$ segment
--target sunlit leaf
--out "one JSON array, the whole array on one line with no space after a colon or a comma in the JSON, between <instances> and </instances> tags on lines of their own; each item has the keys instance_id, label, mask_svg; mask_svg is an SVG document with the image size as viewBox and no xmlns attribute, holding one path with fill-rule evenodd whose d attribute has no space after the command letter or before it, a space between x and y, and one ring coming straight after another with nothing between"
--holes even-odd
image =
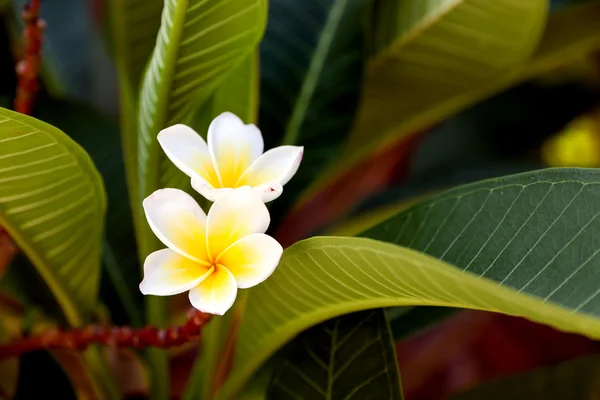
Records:
<instances>
[{"instance_id":1,"label":"sunlit leaf","mask_svg":"<svg viewBox=\"0 0 600 400\"><path fill-rule=\"evenodd\" d=\"M464 392L450 397L455 400L502 400L506 399L517 400L561 400L565 399L576 400L585 400L597 398L600 394L600 356L594 355L568 361L555 366L544 367L533 371L497 379L482 384Z\"/></svg>"},{"instance_id":2,"label":"sunlit leaf","mask_svg":"<svg viewBox=\"0 0 600 400\"><path fill-rule=\"evenodd\" d=\"M96 306L100 271L100 260L106 199L103 185L99 175L87 154L67 136L56 128L33 118L0 108L0 223L34 264L60 304L69 322L74 326L83 324L84 314Z\"/></svg>"},{"instance_id":3,"label":"sunlit leaf","mask_svg":"<svg viewBox=\"0 0 600 400\"><path fill-rule=\"evenodd\" d=\"M141 279L140 269L137 258L137 252L130 205L127 200L128 194L118 126L115 122L90 107L71 101L38 99L39 109L38 118L64 131L88 152L106 183L108 202L102 257L104 271L100 294L103 302L111 309L112 321L117 324L132 324L136 326L143 326L143 305L142 296L137 287Z\"/></svg>"},{"instance_id":4,"label":"sunlit leaf","mask_svg":"<svg viewBox=\"0 0 600 400\"><path fill-rule=\"evenodd\" d=\"M407 248L368 239L336 238L315 238L300 242L287 249L274 276L250 292L239 333L233 373L222 394L225 399L231 397L257 368L281 345L303 330L328 318L363 309L393 306L429 305L478 309L525 317L564 330L600 339L600 275L596 274L600 260L600 237L594 233L600 229L600 170L551 169L485 181L453 189L415 206L365 233L370 237L411 247L439 258L435 259Z\"/></svg>"},{"instance_id":5,"label":"sunlit leaf","mask_svg":"<svg viewBox=\"0 0 600 400\"><path fill-rule=\"evenodd\" d=\"M390 330L384 310L376 309L351 314L325 322L301 334L290 346L289 352L276 367L267 394L268 399L318 399L371 398L397 400L402 399L396 355Z\"/></svg>"},{"instance_id":6,"label":"sunlit leaf","mask_svg":"<svg viewBox=\"0 0 600 400\"><path fill-rule=\"evenodd\" d=\"M267 6L265 0L237 0L226 2L198 0L183 2L168 0L165 4L161 26L154 51L142 84L139 111L139 171L140 195L144 197L160 186L179 187L189 187L188 178L178 171L159 151L156 135L165 127L191 119L193 111L206 101L223 80L252 52L263 33L266 17Z\"/></svg>"},{"instance_id":7,"label":"sunlit leaf","mask_svg":"<svg viewBox=\"0 0 600 400\"><path fill-rule=\"evenodd\" d=\"M161 187L169 187L189 189L189 178L179 171L161 151L156 138L160 130L177 123L188 122L193 118L193 112L208 100L218 86L254 49L262 35L266 20L267 5L266 0L234 0L225 2L217 0L191 0L187 1L165 0L160 27L155 47L141 85L138 113L138 192L140 200ZM150 364L155 368L152 395L156 398L163 398L167 396L166 386L157 377L166 378L168 368L164 354L158 362L160 351L152 351L156 359ZM166 306L164 299L150 296L147 300L147 318L150 323L160 326L166 325ZM158 241L145 223L139 223L137 227L141 258L145 256L158 247Z\"/></svg>"}]
</instances>

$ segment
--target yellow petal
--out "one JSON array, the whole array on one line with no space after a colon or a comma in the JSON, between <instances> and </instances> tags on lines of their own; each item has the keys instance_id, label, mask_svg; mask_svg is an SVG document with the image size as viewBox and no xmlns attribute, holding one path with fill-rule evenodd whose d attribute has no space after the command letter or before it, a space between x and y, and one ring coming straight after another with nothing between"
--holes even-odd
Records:
<instances>
[{"instance_id":1,"label":"yellow petal","mask_svg":"<svg viewBox=\"0 0 600 400\"><path fill-rule=\"evenodd\" d=\"M212 274L197 286L190 290L189 297L192 306L202 312L220 315L222 315L234 304L237 293L237 289L236 282L232 274L224 267L217 266Z\"/></svg>"},{"instance_id":2,"label":"yellow petal","mask_svg":"<svg viewBox=\"0 0 600 400\"><path fill-rule=\"evenodd\" d=\"M206 263L208 259L206 248L206 216L200 207L191 196L181 190L168 188L157 190L143 201L143 205L149 225L157 237L168 247L174 251L199 263Z\"/></svg>"},{"instance_id":3,"label":"yellow petal","mask_svg":"<svg viewBox=\"0 0 600 400\"><path fill-rule=\"evenodd\" d=\"M207 232L208 252L211 260L215 260L221 252L240 239L248 235L255 233L264 233L268 227L270 220L269 212L264 204L255 192L249 187L242 187L225 194L214 203L209 211L207 219Z\"/></svg>"},{"instance_id":4,"label":"yellow petal","mask_svg":"<svg viewBox=\"0 0 600 400\"><path fill-rule=\"evenodd\" d=\"M150 254L146 259L144 263L144 277L139 287L141 292L146 295L157 295L164 296L182 293L195 287L210 275L214 268L210 268L192 261L176 253L169 249L163 249Z\"/></svg>"},{"instance_id":5,"label":"yellow petal","mask_svg":"<svg viewBox=\"0 0 600 400\"><path fill-rule=\"evenodd\" d=\"M295 146L280 146L267 151L256 160L252 164L241 177L237 184L239 186L248 185L254 187L276 183L283 186L290 180L297 171L301 162L303 153L303 147Z\"/></svg>"},{"instance_id":6,"label":"yellow petal","mask_svg":"<svg viewBox=\"0 0 600 400\"><path fill-rule=\"evenodd\" d=\"M217 260L217 263L221 264L230 271L236 280L238 288L250 288L266 280L273 272L277 266L281 257L283 250L282 246L273 238L264 234L252 234L239 240L224 251Z\"/></svg>"},{"instance_id":7,"label":"yellow petal","mask_svg":"<svg viewBox=\"0 0 600 400\"><path fill-rule=\"evenodd\" d=\"M245 125L241 119L229 112L226 112L221 114L214 119L209 127L208 134L208 145L215 169L220 180L221 187L228 188L235 188L240 177L252 163L255 160L262 154L264 147L262 135L260 131L256 126L251 124Z\"/></svg>"},{"instance_id":8,"label":"yellow petal","mask_svg":"<svg viewBox=\"0 0 600 400\"><path fill-rule=\"evenodd\" d=\"M204 181L212 187L219 187L219 180L213 166L211 157L206 143L202 137L191 128L185 125L177 124L161 131L158 135L158 141L168 158L172 161L174 165L191 178Z\"/></svg>"}]
</instances>

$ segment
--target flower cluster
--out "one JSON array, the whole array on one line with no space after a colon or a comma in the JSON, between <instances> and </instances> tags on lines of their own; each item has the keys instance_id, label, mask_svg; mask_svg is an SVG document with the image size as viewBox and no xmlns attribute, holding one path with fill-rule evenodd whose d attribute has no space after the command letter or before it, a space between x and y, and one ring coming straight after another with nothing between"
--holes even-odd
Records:
<instances>
[{"instance_id":1,"label":"flower cluster","mask_svg":"<svg viewBox=\"0 0 600 400\"><path fill-rule=\"evenodd\" d=\"M270 222L270 215L264 203L279 198L283 187L298 170L304 148L296 146L281 146L263 153L264 143L260 130L252 124L245 125L238 117L230 113L223 113L214 119L209 127L207 142L190 127L183 125L175 125L161 131L158 136L159 143L170 160L191 179L191 185L199 194L214 202L207 215L189 194L177 189L159 189L142 201L146 217L153 232L167 248L154 252L147 257L144 264L144 277L139 289L146 295L168 296L188 291L191 304L201 312L222 315L234 304L238 289L250 288L262 282L272 274L279 262L283 249L276 240L265 234Z\"/></svg>"}]
</instances>

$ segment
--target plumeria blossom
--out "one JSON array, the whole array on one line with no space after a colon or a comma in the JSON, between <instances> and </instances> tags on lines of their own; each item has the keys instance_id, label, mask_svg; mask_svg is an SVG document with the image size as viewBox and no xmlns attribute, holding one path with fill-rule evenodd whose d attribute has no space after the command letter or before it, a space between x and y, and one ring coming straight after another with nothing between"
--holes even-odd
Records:
<instances>
[{"instance_id":1,"label":"plumeria blossom","mask_svg":"<svg viewBox=\"0 0 600 400\"><path fill-rule=\"evenodd\" d=\"M207 216L193 198L181 190L168 188L157 190L142 202L148 222L153 232L167 248L154 252L147 257L144 264L144 278L139 287L143 294L163 296L174 295L188 291L191 304L198 310L208 313L222 315L234 304L238 289L250 288L262 282L272 274L279 262L283 249L277 241L264 233L270 222L268 210L257 194L249 187L242 187L222 195L212 206Z\"/></svg>"},{"instance_id":2,"label":"plumeria blossom","mask_svg":"<svg viewBox=\"0 0 600 400\"><path fill-rule=\"evenodd\" d=\"M295 174L302 158L303 147L295 146L280 146L263 153L264 147L263 137L259 129L254 124L244 124L242 120L230 112L225 112L216 117L209 126L207 142L191 128L185 125L178 124L162 130L158 136L159 143L170 160L183 172L191 178L192 187L211 202L238 187L251 186L264 202L272 201L281 195L284 186Z\"/></svg>"}]
</instances>

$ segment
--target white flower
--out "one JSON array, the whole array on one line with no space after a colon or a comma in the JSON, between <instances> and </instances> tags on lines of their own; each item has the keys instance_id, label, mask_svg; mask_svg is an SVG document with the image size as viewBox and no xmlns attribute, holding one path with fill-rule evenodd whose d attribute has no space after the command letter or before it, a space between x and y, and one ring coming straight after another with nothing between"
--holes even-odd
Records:
<instances>
[{"instance_id":1,"label":"white flower","mask_svg":"<svg viewBox=\"0 0 600 400\"><path fill-rule=\"evenodd\" d=\"M262 282L272 274L279 262L283 249L277 241L264 233L271 221L267 208L250 187L242 187L220 197L212 206L207 216L190 195L178 189L159 189L142 202L149 225L155 234L168 248L156 251L147 257L144 264L144 277L140 287L142 294L164 296L182 293L189 290L189 299L194 307L203 312L222 315L234 304L238 288L250 288Z\"/></svg>"},{"instance_id":2,"label":"white flower","mask_svg":"<svg viewBox=\"0 0 600 400\"><path fill-rule=\"evenodd\" d=\"M271 149L263 154L264 144L260 130L253 124L245 125L241 119L228 111L216 117L208 128L208 145L199 134L189 127L181 124L172 126L161 131L158 135L158 141L168 157L179 169L191 178L192 187L210 201L215 201L223 194L241 186L251 186L259 195L264 203L273 200L280 196L284 185L291 179L298 169L303 153L303 147L295 146L282 146Z\"/></svg>"}]
</instances>

